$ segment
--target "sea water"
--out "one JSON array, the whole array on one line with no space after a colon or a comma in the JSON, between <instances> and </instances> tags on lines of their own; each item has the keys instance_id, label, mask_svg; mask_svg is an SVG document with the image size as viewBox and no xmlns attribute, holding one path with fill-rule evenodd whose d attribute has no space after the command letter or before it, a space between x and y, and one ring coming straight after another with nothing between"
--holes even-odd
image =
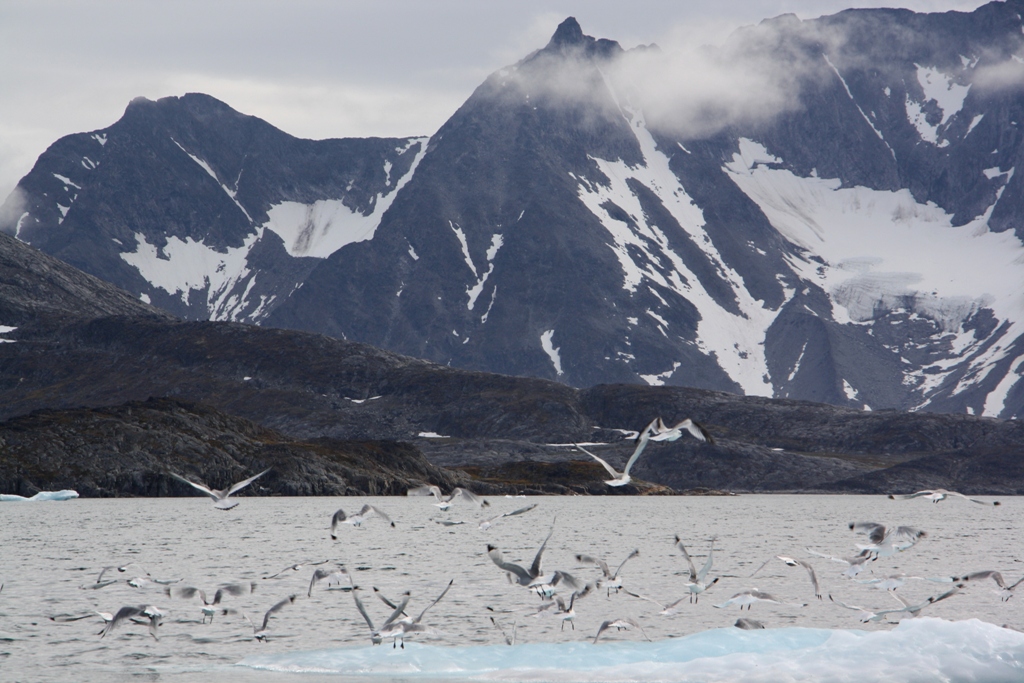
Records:
<instances>
[{"instance_id":1,"label":"sea water","mask_svg":"<svg viewBox=\"0 0 1024 683\"><path fill-rule=\"evenodd\" d=\"M878 610L901 607L886 591L841 576L844 565L809 555L804 548L847 557L868 541L847 528L853 520L915 526L928 534L908 551L872 562L859 579L901 574L935 579L995 568L1011 583L1024 575L1024 499L1007 498L996 508L951 499L935 505L923 500L893 501L881 496L748 495L723 497L494 497L483 511L459 501L445 513L430 498L241 498L238 508L216 511L207 498L80 500L0 506L0 680L7 681L363 681L438 680L578 681L1024 681L1024 634L1002 625L1024 629L1024 592L1004 603L993 580L980 581L898 623L860 623L859 614L828 599ZM542 599L522 586L513 585L487 555L488 543L501 549L506 560L527 566L553 527L543 558L544 572L560 569L590 582L600 571L575 559L579 552L604 558L614 568L635 548L641 553L621 570L624 588L666 604L686 595L687 566L673 539L679 535L700 569L715 538L711 577L720 581L674 616L661 616L655 603L600 589L576 602L573 623L535 613ZM416 617L454 579L450 592L422 618L429 631L411 636L405 646L375 645L350 593L319 582L307 596L314 565L266 578L293 564L329 560L345 564L378 628L391 611L372 590L396 601L409 590L408 614ZM253 594L225 597L221 606L233 610L204 624L200 600L171 598L159 582L133 589L126 579L148 576L203 588L210 598L222 582L256 582ZM100 616L70 622L50 619L116 610L125 605L154 605L166 613L155 640L145 626L124 622L102 639ZM756 586L784 604L758 603L741 614L765 623L766 630L744 631L733 627L739 608L715 608L736 593ZM341 526L332 542L329 519L339 507L352 514L368 501L395 520L395 528L373 517L360 528ZM952 584L910 578L896 591L915 604L948 590ZM256 642L243 613L259 624L268 608L291 594L297 599L270 617L267 643ZM810 561L819 576L824 599L816 600L806 570L773 559L752 578L758 566L779 554ZM644 630L607 630L593 643L601 622L621 617L634 618ZM125 572L106 571L120 582L98 590L88 589L104 567L130 565ZM478 521L532 503L538 507L479 530ZM466 522L444 527L438 520Z\"/></svg>"}]
</instances>

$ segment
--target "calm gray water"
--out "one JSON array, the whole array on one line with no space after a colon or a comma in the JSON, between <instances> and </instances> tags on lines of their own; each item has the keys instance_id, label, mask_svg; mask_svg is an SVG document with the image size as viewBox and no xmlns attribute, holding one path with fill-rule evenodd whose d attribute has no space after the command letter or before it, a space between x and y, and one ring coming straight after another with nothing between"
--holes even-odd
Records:
<instances>
[{"instance_id":1,"label":"calm gray water","mask_svg":"<svg viewBox=\"0 0 1024 683\"><path fill-rule=\"evenodd\" d=\"M214 510L206 498L90 500L0 504L0 681L221 680L244 681L319 680L318 676L255 671L233 666L248 655L369 645L367 627L355 609L351 594L318 586L306 597L313 568L307 567L278 579L261 578L298 562L331 558L344 563L362 589L361 596L378 626L391 611L371 594L373 585L393 599L411 590L410 614L416 615L454 578L452 590L424 619L434 632L415 635L415 641L437 645L502 644L502 635L489 621L492 615L508 630L517 622L519 642L568 642L592 639L603 619L632 615L654 641L731 625L741 612L713 607L742 589L758 587L794 605L756 604L749 615L773 627L808 626L828 628L889 629L891 624L860 624L857 613L814 599L806 571L773 561L751 580L751 572L776 553L812 561L825 592L848 603L879 609L899 606L886 592L840 577L843 566L806 554L804 547L850 556L865 539L846 528L852 520L916 526L929 533L917 546L895 557L878 559L861 578L897 573L933 577L997 568L1012 582L1024 574L1024 499L1006 497L998 508L962 502L892 501L880 496L817 496L749 495L733 497L585 497L491 498L492 506L482 511L460 502L445 514L432 505L433 498L243 498L235 510ZM554 618L528 618L541 600L523 588L511 585L486 555L486 543L500 547L508 560L528 565L554 521L555 529L544 558L544 570L562 569L587 580L598 577L597 569L575 562L576 552L602 556L615 566L635 547L641 554L623 569L623 583L633 591L668 602L684 595L685 564L672 539L680 534L699 568L716 536L712 574L721 581L676 617L659 616L655 605L621 594L596 593L576 604L575 632ZM137 589L121 583L99 590L82 590L105 566L138 562L155 578L178 579L212 593L220 583L252 579L260 584L253 595L226 598L223 605L248 613L256 622L273 603L294 593L299 599L270 619L270 642L259 644L240 614L218 615L211 624L201 624L200 600L170 599L161 588ZM992 581L985 581L925 610L928 615L950 619L975 618L1024 628L1024 593L1003 604ZM125 623L101 640L99 618L57 624L49 616L154 604L167 612L156 642L145 627ZM353 513L368 501L393 516L396 529L372 518L361 528L341 527L337 542L329 539L329 518L339 506ZM898 590L915 601L943 592L948 585L912 580ZM502 519L483 532L476 521L532 502L539 507L524 515ZM642 639L637 632L610 633L608 641ZM466 520L464 525L443 527L435 519Z\"/></svg>"}]
</instances>

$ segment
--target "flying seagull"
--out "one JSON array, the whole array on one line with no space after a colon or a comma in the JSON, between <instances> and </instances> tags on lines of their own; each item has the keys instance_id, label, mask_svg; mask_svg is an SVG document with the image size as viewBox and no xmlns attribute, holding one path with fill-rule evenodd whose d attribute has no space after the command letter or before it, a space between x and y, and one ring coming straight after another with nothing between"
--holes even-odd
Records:
<instances>
[{"instance_id":1,"label":"flying seagull","mask_svg":"<svg viewBox=\"0 0 1024 683\"><path fill-rule=\"evenodd\" d=\"M606 484L613 487L618 487L626 485L632 481L629 473L633 465L641 455L648 442L649 437L646 431L641 434L638 443L633 453L629 459L624 469L621 473L616 470L606 461L578 444L574 443L574 447L593 458L604 467L607 472L611 475L612 479L604 481Z\"/></svg>"},{"instance_id":2,"label":"flying seagull","mask_svg":"<svg viewBox=\"0 0 1024 683\"><path fill-rule=\"evenodd\" d=\"M156 607L140 605L138 606L124 606L117 611L107 623L105 627L100 633L100 637L102 638L115 629L121 621L135 617L146 617L149 621L149 628L150 634L154 639L159 640L157 633L157 627L164 613Z\"/></svg>"},{"instance_id":3,"label":"flying seagull","mask_svg":"<svg viewBox=\"0 0 1024 683\"><path fill-rule=\"evenodd\" d=\"M778 559L782 561L788 566L801 566L807 571L814 590L815 597L820 600L822 599L818 581L815 571L811 565L806 561L778 555L773 558L769 558L756 570L751 575L751 579L756 574L773 559Z\"/></svg>"},{"instance_id":4,"label":"flying seagull","mask_svg":"<svg viewBox=\"0 0 1024 683\"><path fill-rule=\"evenodd\" d=\"M446 496L442 494L440 488L435 485L426 485L407 490L407 496L428 496L433 495L437 501L434 505L438 507L442 510L448 510L452 504L457 498L462 498L481 508L489 506L489 502L467 490L460 487L453 489L451 493Z\"/></svg>"},{"instance_id":5,"label":"flying seagull","mask_svg":"<svg viewBox=\"0 0 1024 683\"><path fill-rule=\"evenodd\" d=\"M866 534L873 545L863 546L858 546L861 551L867 550L877 557L892 556L915 545L919 539L927 536L926 532L912 527L902 526L890 529L881 524L870 522L850 522L848 526L853 532Z\"/></svg>"},{"instance_id":6,"label":"flying seagull","mask_svg":"<svg viewBox=\"0 0 1024 683\"><path fill-rule=\"evenodd\" d=\"M651 441L674 441L680 438L684 429L688 432L695 438L703 442L714 444L714 440L710 433L700 424L688 418L671 427L666 426L659 416L655 422L648 426L646 431L650 430L650 435L649 437Z\"/></svg>"},{"instance_id":7,"label":"flying seagull","mask_svg":"<svg viewBox=\"0 0 1024 683\"><path fill-rule=\"evenodd\" d=\"M1013 584L1007 585L1001 573L993 570L986 570L971 573L958 577L953 577L949 580L961 583L971 581L977 581L992 578L1000 589L1001 600L1005 602L1013 596L1013 590L1024 581L1024 576Z\"/></svg>"},{"instance_id":8,"label":"flying seagull","mask_svg":"<svg viewBox=\"0 0 1024 683\"><path fill-rule=\"evenodd\" d=\"M524 507L489 518L481 521L478 526L480 530L487 530L498 520L502 518L520 515L530 511L537 507L537 502Z\"/></svg>"},{"instance_id":9,"label":"flying seagull","mask_svg":"<svg viewBox=\"0 0 1024 683\"><path fill-rule=\"evenodd\" d=\"M700 594L719 581L717 577L709 583L706 581L706 577L711 568L713 560L713 548L715 539L711 539L711 546L705 563L701 570L698 572L678 534L675 538L675 544L681 551L689 567L689 580L685 585L690 594L691 602L696 602Z\"/></svg>"},{"instance_id":10,"label":"flying seagull","mask_svg":"<svg viewBox=\"0 0 1024 683\"><path fill-rule=\"evenodd\" d=\"M624 630L629 630L633 628L639 629L646 639L650 642L650 638L646 634L642 627L636 620L629 617L624 617L611 620L607 620L603 621L598 630L593 642L596 644L601 635L607 630L611 628L615 628L619 631Z\"/></svg>"},{"instance_id":11,"label":"flying seagull","mask_svg":"<svg viewBox=\"0 0 1024 683\"><path fill-rule=\"evenodd\" d=\"M377 516L389 523L391 527L395 527L395 523L391 520L389 516L377 508L369 504L364 504L358 513L347 517L343 509L339 509L334 513L331 523L331 538L334 540L338 539L335 533L338 524L349 524L355 527L360 527L365 520L372 517Z\"/></svg>"},{"instance_id":12,"label":"flying seagull","mask_svg":"<svg viewBox=\"0 0 1024 683\"><path fill-rule=\"evenodd\" d=\"M452 579L437 598L429 605L415 618L407 617L403 619L397 619L402 614L408 598L400 604L376 634L379 638L393 638L393 649L397 644L398 638L402 640L401 646L404 650L404 639L407 634L428 630L420 622L427 611L439 602L446 594L455 580Z\"/></svg>"},{"instance_id":13,"label":"flying seagull","mask_svg":"<svg viewBox=\"0 0 1024 683\"><path fill-rule=\"evenodd\" d=\"M189 586L177 588L167 587L164 592L170 597L190 599L198 594L203 603L201 610L203 614L203 624L209 616L211 624L217 608L225 594L237 596L247 594L255 591L258 584L254 582L246 583L224 584L217 588L213 600L209 601L205 592L201 589Z\"/></svg>"},{"instance_id":14,"label":"flying seagull","mask_svg":"<svg viewBox=\"0 0 1024 683\"><path fill-rule=\"evenodd\" d=\"M634 549L620 564L612 573L607 562L602 559L583 554L577 554L575 558L577 562L596 565L600 567L604 576L603 584L607 591L608 596L613 589L618 593L622 588L622 584L619 575L623 566L630 560L639 555L639 549Z\"/></svg>"},{"instance_id":15,"label":"flying seagull","mask_svg":"<svg viewBox=\"0 0 1024 683\"><path fill-rule=\"evenodd\" d=\"M238 501L229 500L230 496L243 488L247 486L258 478L270 471L270 467L256 475L232 485L228 489L218 490L211 489L201 484L195 483L184 477L172 472L168 473L174 478L193 487L209 496L213 499L215 508L222 510L228 510L238 505Z\"/></svg>"},{"instance_id":16,"label":"flying seagull","mask_svg":"<svg viewBox=\"0 0 1024 683\"><path fill-rule=\"evenodd\" d=\"M841 574L852 579L860 573L864 568L866 562L875 560L878 558L868 550L863 550L855 556L849 557L836 557L817 552L809 548L805 548L806 552L812 555L830 560L834 562L846 564L848 568Z\"/></svg>"},{"instance_id":17,"label":"flying seagull","mask_svg":"<svg viewBox=\"0 0 1024 683\"><path fill-rule=\"evenodd\" d=\"M733 605L739 605L741 610L745 606L749 611L753 603L762 601L780 604L786 604L769 594L755 588L742 591L736 594L722 604L714 605L717 608L724 608ZM806 604L802 603L796 606L806 606Z\"/></svg>"},{"instance_id":18,"label":"flying seagull","mask_svg":"<svg viewBox=\"0 0 1024 683\"><path fill-rule=\"evenodd\" d=\"M297 571L307 566L316 566L328 563L332 559L327 559L320 561L308 561L297 563L285 568L273 575L261 577L264 579L273 579L279 577L288 571Z\"/></svg>"},{"instance_id":19,"label":"flying seagull","mask_svg":"<svg viewBox=\"0 0 1024 683\"><path fill-rule=\"evenodd\" d=\"M243 618L253 627L253 635L256 640L260 642L266 642L268 630L268 623L271 616L286 606L294 602L297 596L293 594L273 605L265 614L261 625L258 629L245 613L242 614Z\"/></svg>"},{"instance_id":20,"label":"flying seagull","mask_svg":"<svg viewBox=\"0 0 1024 683\"><path fill-rule=\"evenodd\" d=\"M894 500L906 500L921 497L926 498L935 504L951 496L961 498L978 504L985 505L1000 506L1000 501L984 501L969 497L960 493L943 489L936 489L934 490L924 490L909 494L890 494L888 498Z\"/></svg>"},{"instance_id":21,"label":"flying seagull","mask_svg":"<svg viewBox=\"0 0 1024 683\"><path fill-rule=\"evenodd\" d=\"M516 564L505 561L502 553L498 548L490 544L486 545L488 555L493 562L507 573L510 581L515 577L515 582L523 586L528 586L541 575L541 559L547 543L553 532L553 527L537 552L529 570Z\"/></svg>"}]
</instances>

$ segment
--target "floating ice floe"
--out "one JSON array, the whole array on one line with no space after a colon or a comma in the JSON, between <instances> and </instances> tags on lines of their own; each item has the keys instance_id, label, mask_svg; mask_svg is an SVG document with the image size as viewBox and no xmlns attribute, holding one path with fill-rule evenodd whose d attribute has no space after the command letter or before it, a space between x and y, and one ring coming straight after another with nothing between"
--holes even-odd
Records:
<instances>
[{"instance_id":1,"label":"floating ice floe","mask_svg":"<svg viewBox=\"0 0 1024 683\"><path fill-rule=\"evenodd\" d=\"M742 682L746 683L806 681L842 683L964 681L1007 682L1020 681L1024 675L1024 634L974 619L954 622L925 617L903 621L892 630L869 631L804 628L772 628L754 631L726 628L651 643L634 641L550 643L448 647L407 643L405 650L371 646L250 656L239 662L240 666L279 672L318 672L365 679L424 679L570 682L575 681Z\"/></svg>"},{"instance_id":2,"label":"floating ice floe","mask_svg":"<svg viewBox=\"0 0 1024 683\"><path fill-rule=\"evenodd\" d=\"M62 490L58 491L41 491L31 497L26 497L13 494L0 494L0 502L33 501L52 501L50 500L60 501L78 498L79 494L73 490Z\"/></svg>"}]
</instances>

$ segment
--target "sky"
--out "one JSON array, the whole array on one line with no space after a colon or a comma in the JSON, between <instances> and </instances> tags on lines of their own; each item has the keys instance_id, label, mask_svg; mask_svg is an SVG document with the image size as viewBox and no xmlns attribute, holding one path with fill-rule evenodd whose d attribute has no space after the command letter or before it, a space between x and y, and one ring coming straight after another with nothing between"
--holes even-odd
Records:
<instances>
[{"instance_id":1,"label":"sky","mask_svg":"<svg viewBox=\"0 0 1024 683\"><path fill-rule=\"evenodd\" d=\"M65 135L105 128L118 120L133 97L157 98L195 92L210 94L243 113L258 116L288 133L305 138L432 135L489 74L544 46L557 26L566 16L575 16L587 35L617 40L625 49L644 44L719 44L736 28L789 12L805 20L851 7L902 7L918 11L970 11L985 3L974 0L895 0L888 2L846 0L587 0L278 0L0 0L0 200L6 197L50 144Z\"/></svg>"}]
</instances>

